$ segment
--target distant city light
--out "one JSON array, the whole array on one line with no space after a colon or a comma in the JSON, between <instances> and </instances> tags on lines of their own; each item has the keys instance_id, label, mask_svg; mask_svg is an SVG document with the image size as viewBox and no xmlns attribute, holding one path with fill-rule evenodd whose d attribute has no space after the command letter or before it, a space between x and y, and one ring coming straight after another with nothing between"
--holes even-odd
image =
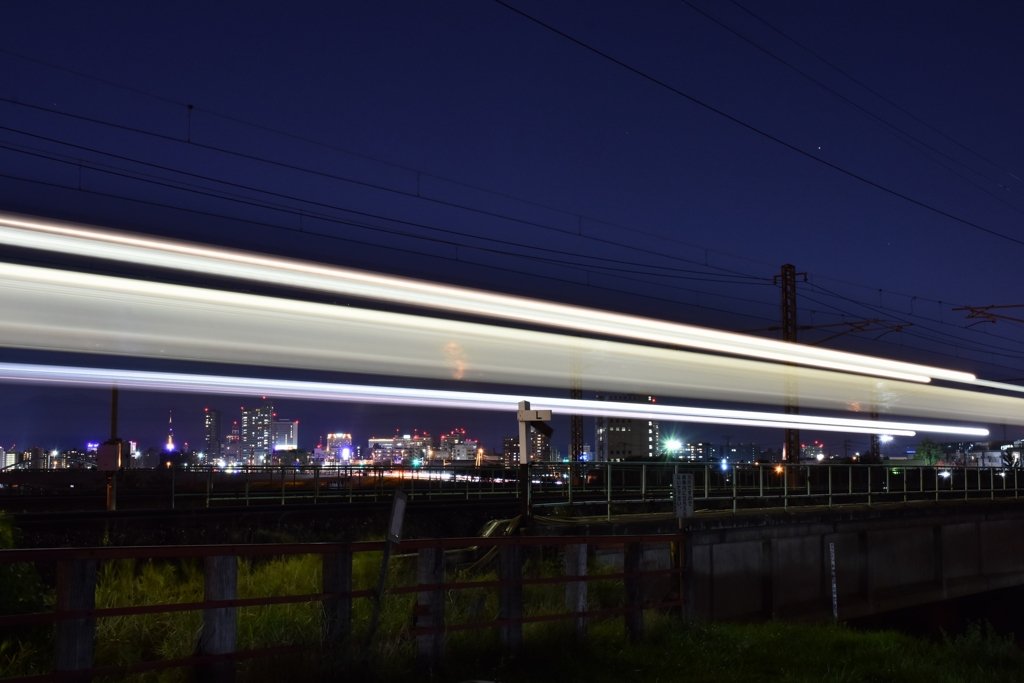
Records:
<instances>
[{"instance_id":1,"label":"distant city light","mask_svg":"<svg viewBox=\"0 0 1024 683\"><path fill-rule=\"evenodd\" d=\"M670 440L665 443L666 450L672 452L677 451L681 449L683 445L681 441L675 440Z\"/></svg>"},{"instance_id":2,"label":"distant city light","mask_svg":"<svg viewBox=\"0 0 1024 683\"><path fill-rule=\"evenodd\" d=\"M892 441L894 437L888 434L883 434L879 436L879 441L882 443L888 443Z\"/></svg>"},{"instance_id":3,"label":"distant city light","mask_svg":"<svg viewBox=\"0 0 1024 683\"><path fill-rule=\"evenodd\" d=\"M726 471L728 470L729 466L728 460L726 459L722 459L720 465L721 470Z\"/></svg>"}]
</instances>

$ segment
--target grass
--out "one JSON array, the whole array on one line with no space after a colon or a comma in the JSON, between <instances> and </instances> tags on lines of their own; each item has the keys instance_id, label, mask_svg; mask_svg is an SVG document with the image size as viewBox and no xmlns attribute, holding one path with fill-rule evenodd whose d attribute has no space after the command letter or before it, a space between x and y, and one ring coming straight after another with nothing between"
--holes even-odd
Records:
<instances>
[{"instance_id":1,"label":"grass","mask_svg":"<svg viewBox=\"0 0 1024 683\"><path fill-rule=\"evenodd\" d=\"M670 615L647 613L648 637L633 645L626 640L620 618L591 623L587 642L575 643L566 623L529 624L524 630L524 655L513 662L503 657L494 628L449 633L445 665L434 672L419 671L415 664L415 640L410 634L414 594L387 597L383 605L381 623L371 651L371 666L359 663L371 607L370 600L354 601L354 633L351 641L328 649L319 646L323 617L315 602L238 609L238 648L249 649L294 644L310 646L300 655L240 663L238 680L254 682L303 679L308 683L338 679L439 683L472 680L532 683L579 681L701 682L822 681L841 683L926 682L931 683L1024 681L1024 656L1011 639L999 636L991 628L976 623L963 635L935 642L886 631L861 632L842 627L789 623L684 625ZM186 657L193 653L202 622L198 611L100 619L97 628L96 666L125 665L147 660ZM201 601L202 573L199 562L162 563L124 561L104 564L98 578L97 607ZM239 598L320 592L320 564L318 556L298 556L239 563ZM52 649L52 629L3 634L0 644L0 678L49 671ZM448 623L493 619L498 612L494 590L449 591L445 599ZM558 585L525 586L527 614L559 612L564 608L563 588ZM621 604L621 583L610 580L590 582L591 608L613 607ZM380 553L357 555L353 570L356 590L376 585ZM415 584L415 558L394 558L388 584ZM190 670L167 670L128 677L133 681L190 681ZM559 570L557 561L534 556L523 569L526 576L554 575ZM466 576L450 572L447 580L495 578L493 572ZM41 601L52 603L52 597L41 592ZM594 565L590 572L610 571Z\"/></svg>"}]
</instances>

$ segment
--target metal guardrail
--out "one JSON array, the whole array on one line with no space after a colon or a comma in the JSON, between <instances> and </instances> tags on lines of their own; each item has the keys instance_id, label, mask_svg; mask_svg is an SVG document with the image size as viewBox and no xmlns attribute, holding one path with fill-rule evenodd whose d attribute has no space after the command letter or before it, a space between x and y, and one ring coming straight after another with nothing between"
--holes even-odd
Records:
<instances>
[{"instance_id":1,"label":"metal guardrail","mask_svg":"<svg viewBox=\"0 0 1024 683\"><path fill-rule=\"evenodd\" d=\"M679 472L693 473L697 508L719 510L810 505L988 498L1020 498L1022 483L1019 468L996 467L927 466L895 464L717 464L612 462L608 463L534 463L527 469L464 465L417 467L346 466L324 467L255 466L228 468L194 467L165 470L124 470L116 474L122 494L131 492L130 484L147 493L155 506L162 507L347 502L388 501L396 487L404 490L411 500L479 501L526 498L527 508L603 505L609 515L613 506L668 503L672 500L672 476ZM21 472L22 490L45 487L60 471ZM8 485L0 495L18 495L18 491ZM64 488L63 495L77 495ZM82 474L97 477L94 471Z\"/></svg>"},{"instance_id":2,"label":"metal guardrail","mask_svg":"<svg viewBox=\"0 0 1024 683\"><path fill-rule=\"evenodd\" d=\"M6 680L40 683L199 665L218 678L229 676L236 660L290 653L307 645L293 645L246 651L236 651L237 608L292 603L319 602L323 617L322 641L341 648L353 633L353 600L374 597L374 590L353 590L353 554L381 551L386 543L381 542L26 549L0 551L0 562L57 563L56 607L53 612L0 616L0 627L55 622L55 672ZM498 627L505 652L513 656L521 650L523 624L557 620L573 620L578 635L585 635L587 619L621 615L630 638L639 639L644 633L643 611L683 606L685 594L682 578L687 571L682 553L687 535L680 534L562 537L500 536L496 537L406 540L397 549L417 552L417 584L388 587L386 595L417 594L414 623L407 633L416 638L420 662L431 666L440 662L444 653L444 633ZM202 610L203 624L195 657L142 662L126 666L93 667L93 654L97 619L146 614ZM119 560L200 559L204 562L204 601L96 609L95 604L98 562ZM237 599L238 557L309 555L322 556L322 592L311 594ZM491 620L451 623L445 619L445 591L494 588L498 593L498 616ZM444 550L488 549L496 555L498 580L445 581ZM524 585L566 584L566 612L524 615ZM565 571L559 576L523 577L526 549L559 548L564 549ZM624 554L622 572L587 575L588 544L622 546ZM586 587L589 581L622 581L624 606L608 609L589 609ZM643 580L666 576L680 578L667 600L645 603ZM645 570L642 562L644 545L672 545L672 567Z\"/></svg>"}]
</instances>

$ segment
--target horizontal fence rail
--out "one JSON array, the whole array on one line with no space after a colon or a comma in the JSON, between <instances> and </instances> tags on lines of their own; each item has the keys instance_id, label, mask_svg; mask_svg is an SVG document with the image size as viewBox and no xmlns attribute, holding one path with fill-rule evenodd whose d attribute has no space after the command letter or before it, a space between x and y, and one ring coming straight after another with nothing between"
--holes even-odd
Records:
<instances>
[{"instance_id":1,"label":"horizontal fence rail","mask_svg":"<svg viewBox=\"0 0 1024 683\"><path fill-rule=\"evenodd\" d=\"M83 680L89 676L118 675L176 667L196 667L214 678L229 677L237 660L296 652L307 645L282 644L276 647L236 651L237 608L305 602L319 604L324 624L322 644L339 647L353 635L353 599L375 599L374 590L353 590L353 556L383 551L386 542L375 542L25 549L0 550L0 563L56 564L56 609L48 612L0 616L0 628L55 623L54 672L6 680L33 681ZM644 610L678 608L682 615L686 592L686 533L672 534L540 537L511 535L480 538L419 539L403 541L394 547L405 556L415 552L417 582L389 587L385 595L416 594L412 625L406 632L416 639L419 663L427 667L438 665L443 658L445 633L496 627L506 654L513 657L522 650L523 624L571 620L578 636L585 636L587 619L623 616L626 634L634 640L644 635ZM124 666L92 666L97 619L185 611L202 611L202 631L193 657L141 662ZM95 608L98 564L121 560L177 560L200 560L204 568L204 600L191 602ZM323 563L321 592L248 598L237 598L238 558L281 557L317 554ZM494 619L453 622L445 619L446 592L470 589L495 590L498 595L498 614ZM445 551L473 551L483 556L471 564L473 568L489 557L497 566L497 579L471 580L446 580ZM525 614L524 586L565 584L565 612ZM622 606L591 609L586 586L593 581L614 581L622 583ZM524 576L524 565L529 555L546 552L564 555L564 572L553 576ZM598 549L621 548L622 571L588 574L588 555ZM668 580L668 588L652 600L644 588L657 579ZM652 566L645 559L645 550L660 549L668 561Z\"/></svg>"},{"instance_id":2,"label":"horizontal fence rail","mask_svg":"<svg viewBox=\"0 0 1024 683\"><path fill-rule=\"evenodd\" d=\"M31 495L96 502L109 493L111 480L118 495L136 506L161 508L375 502L389 501L395 489L404 490L412 501L524 501L528 509L564 506L604 506L610 515L612 506L666 504L672 501L672 482L674 473L693 474L696 509L721 510L749 508L988 498L1019 498L1022 481L1019 468L905 465L894 462L878 464L784 464L612 462L606 463L533 463L527 469L455 464L417 467L353 465L323 467L293 466L181 467L158 470L126 470L106 474L93 471L35 470L0 473L0 499Z\"/></svg>"}]
</instances>

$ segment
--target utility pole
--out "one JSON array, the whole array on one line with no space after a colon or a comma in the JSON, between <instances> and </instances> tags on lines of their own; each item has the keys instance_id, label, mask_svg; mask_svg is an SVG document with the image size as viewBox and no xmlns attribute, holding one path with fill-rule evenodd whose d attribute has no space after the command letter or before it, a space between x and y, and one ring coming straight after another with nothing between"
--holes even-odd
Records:
<instances>
[{"instance_id":1,"label":"utility pole","mask_svg":"<svg viewBox=\"0 0 1024 683\"><path fill-rule=\"evenodd\" d=\"M579 462L583 450L583 419L581 415L574 414L570 416L570 462ZM579 400L583 399L581 359L578 350L574 350L570 358L570 398Z\"/></svg>"},{"instance_id":2,"label":"utility pole","mask_svg":"<svg viewBox=\"0 0 1024 683\"><path fill-rule=\"evenodd\" d=\"M868 455L868 462L873 463L881 462L880 441L879 435L876 433L870 434L870 443ZM869 415L871 420L878 420L879 414L876 406L873 406Z\"/></svg>"},{"instance_id":3,"label":"utility pole","mask_svg":"<svg viewBox=\"0 0 1024 683\"><path fill-rule=\"evenodd\" d=\"M792 343L797 343L797 316L796 287L798 275L802 275L806 282L806 273L797 273L793 264L784 264L780 274L774 277L774 282L781 285L781 321L782 341ZM791 463L798 463L800 456L800 435L797 429L785 429L784 458ZM784 413L794 415L799 414L798 395L795 377L787 376L784 386Z\"/></svg>"}]
</instances>

